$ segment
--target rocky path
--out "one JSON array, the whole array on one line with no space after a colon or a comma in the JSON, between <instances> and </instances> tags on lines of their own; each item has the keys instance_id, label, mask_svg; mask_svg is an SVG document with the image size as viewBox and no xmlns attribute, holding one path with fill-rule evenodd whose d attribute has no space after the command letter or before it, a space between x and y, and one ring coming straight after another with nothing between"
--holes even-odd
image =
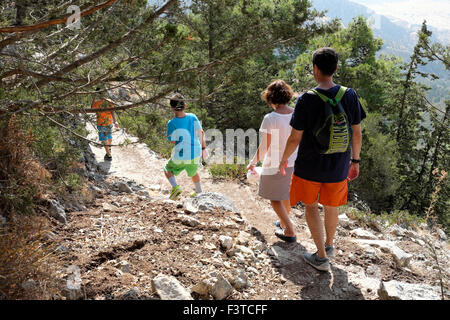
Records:
<instances>
[{"instance_id":1,"label":"rocky path","mask_svg":"<svg viewBox=\"0 0 450 320\"><path fill-rule=\"evenodd\" d=\"M80 269L80 278L84 290L71 292L68 297L95 299L191 299L348 299L440 299L438 267L424 244L429 238L438 249L441 270L448 274L449 247L444 235L429 235L423 230L411 230L399 227L378 226L377 230L364 228L342 212L336 242L336 255L329 273L322 273L313 269L302 260L302 252L315 250L300 206L292 211L292 216L296 228L298 241L294 244L283 243L273 236L275 215L268 202L256 196L256 186L235 182L215 181L204 167L200 170L204 191L219 193L232 200L237 212L218 210L199 210L186 202L194 184L182 173L178 179L184 190L182 198L176 202L167 200L170 187L162 172L166 160L159 157L146 146L120 130L114 133L114 145L125 141L132 142L122 147L113 147L113 162L103 162L104 149L91 147L103 176L102 181L103 188L97 190L93 204L86 210L71 213L66 225L61 226L58 232L67 265L77 265ZM61 277L71 277L66 271ZM96 140L94 131L89 138ZM166 288L179 288L173 292Z\"/></svg>"}]
</instances>

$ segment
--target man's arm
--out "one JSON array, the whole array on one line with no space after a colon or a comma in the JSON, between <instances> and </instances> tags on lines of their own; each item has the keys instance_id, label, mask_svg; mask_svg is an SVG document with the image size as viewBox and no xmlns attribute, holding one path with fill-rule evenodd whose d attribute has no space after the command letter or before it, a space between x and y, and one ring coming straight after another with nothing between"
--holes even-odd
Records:
<instances>
[{"instance_id":1,"label":"man's arm","mask_svg":"<svg viewBox=\"0 0 450 320\"><path fill-rule=\"evenodd\" d=\"M352 137L352 159L358 160L360 159L360 155L362 144L362 133L361 124L357 124L359 125L352 125L353 136ZM351 181L355 179L359 176L359 163L350 162L350 166L347 180Z\"/></svg>"},{"instance_id":2,"label":"man's arm","mask_svg":"<svg viewBox=\"0 0 450 320\"><path fill-rule=\"evenodd\" d=\"M303 130L297 130L293 128L292 129L291 134L288 139L286 145L282 158L279 165L279 169L282 174L282 175L286 175L285 170L287 166L289 158L299 145L302 139L303 134Z\"/></svg>"}]
</instances>

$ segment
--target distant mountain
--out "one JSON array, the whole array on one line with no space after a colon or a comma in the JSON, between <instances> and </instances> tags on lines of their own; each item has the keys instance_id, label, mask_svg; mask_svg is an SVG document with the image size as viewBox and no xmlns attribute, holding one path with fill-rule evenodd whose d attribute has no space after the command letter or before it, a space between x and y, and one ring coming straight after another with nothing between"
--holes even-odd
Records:
<instances>
[{"instance_id":1,"label":"distant mountain","mask_svg":"<svg viewBox=\"0 0 450 320\"><path fill-rule=\"evenodd\" d=\"M413 26L421 23L426 18L428 25L436 29L440 41L445 41L441 37L446 37L448 42L450 32L450 21L449 17L450 11L450 1L446 0L349 0L361 4L375 11L376 12L394 20L401 20L402 23L406 22Z\"/></svg>"},{"instance_id":2,"label":"distant mountain","mask_svg":"<svg viewBox=\"0 0 450 320\"><path fill-rule=\"evenodd\" d=\"M415 31L398 25L388 18L383 15L378 14L374 11L365 6L346 0L313 0L312 3L315 8L322 11L327 11L326 16L332 18L339 18L346 25L356 17L361 15L369 19L372 23L375 36L376 36L384 40L383 52L385 53L398 55L406 59L410 56L416 41Z\"/></svg>"},{"instance_id":3,"label":"distant mountain","mask_svg":"<svg viewBox=\"0 0 450 320\"><path fill-rule=\"evenodd\" d=\"M312 0L313 7L321 11L327 11L326 16L330 18L339 18L345 26L356 17L362 15L371 21L375 37L381 38L384 44L381 53L392 54L401 57L406 61L408 61L412 53L417 41L416 33L421 27L422 21L417 21L417 24L410 24L408 22L378 14L373 10L363 5L347 0ZM429 63L422 71L429 73L434 73L440 77L440 80L436 81L423 80L423 82L433 88L430 93L434 102L441 103L445 98L449 99L449 93L446 83L450 78L450 74L440 62ZM450 31L444 31L428 26L429 30L433 31L432 41L438 41L445 44L449 42L450 36ZM352 0L360 2L363 1L367 3L379 3L379 0Z\"/></svg>"}]
</instances>

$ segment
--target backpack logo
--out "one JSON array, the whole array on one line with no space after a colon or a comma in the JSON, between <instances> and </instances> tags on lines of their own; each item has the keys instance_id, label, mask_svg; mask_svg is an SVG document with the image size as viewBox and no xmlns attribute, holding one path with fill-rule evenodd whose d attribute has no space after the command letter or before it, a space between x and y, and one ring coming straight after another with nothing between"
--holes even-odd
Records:
<instances>
[{"instance_id":1,"label":"backpack logo","mask_svg":"<svg viewBox=\"0 0 450 320\"><path fill-rule=\"evenodd\" d=\"M327 154L342 153L348 151L352 136L352 130L345 112L340 101L341 101L347 89L347 88L341 86L336 96L332 99L322 94L316 90L307 91L320 97L324 103L324 117L317 123L313 129L314 142L314 146L317 152L321 154Z\"/></svg>"}]
</instances>

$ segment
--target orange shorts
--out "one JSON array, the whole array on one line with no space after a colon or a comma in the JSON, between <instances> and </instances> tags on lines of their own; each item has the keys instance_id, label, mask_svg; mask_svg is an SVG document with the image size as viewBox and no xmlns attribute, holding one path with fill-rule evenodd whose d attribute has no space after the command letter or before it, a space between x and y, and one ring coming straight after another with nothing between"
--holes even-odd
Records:
<instances>
[{"instance_id":1,"label":"orange shorts","mask_svg":"<svg viewBox=\"0 0 450 320\"><path fill-rule=\"evenodd\" d=\"M290 190L290 202L291 206L295 206L300 201L307 205L313 204L318 200L320 204L325 205L323 206L338 207L347 203L347 192L348 194L347 180L336 183L324 183L309 181L298 177L294 175L292 175Z\"/></svg>"}]
</instances>

